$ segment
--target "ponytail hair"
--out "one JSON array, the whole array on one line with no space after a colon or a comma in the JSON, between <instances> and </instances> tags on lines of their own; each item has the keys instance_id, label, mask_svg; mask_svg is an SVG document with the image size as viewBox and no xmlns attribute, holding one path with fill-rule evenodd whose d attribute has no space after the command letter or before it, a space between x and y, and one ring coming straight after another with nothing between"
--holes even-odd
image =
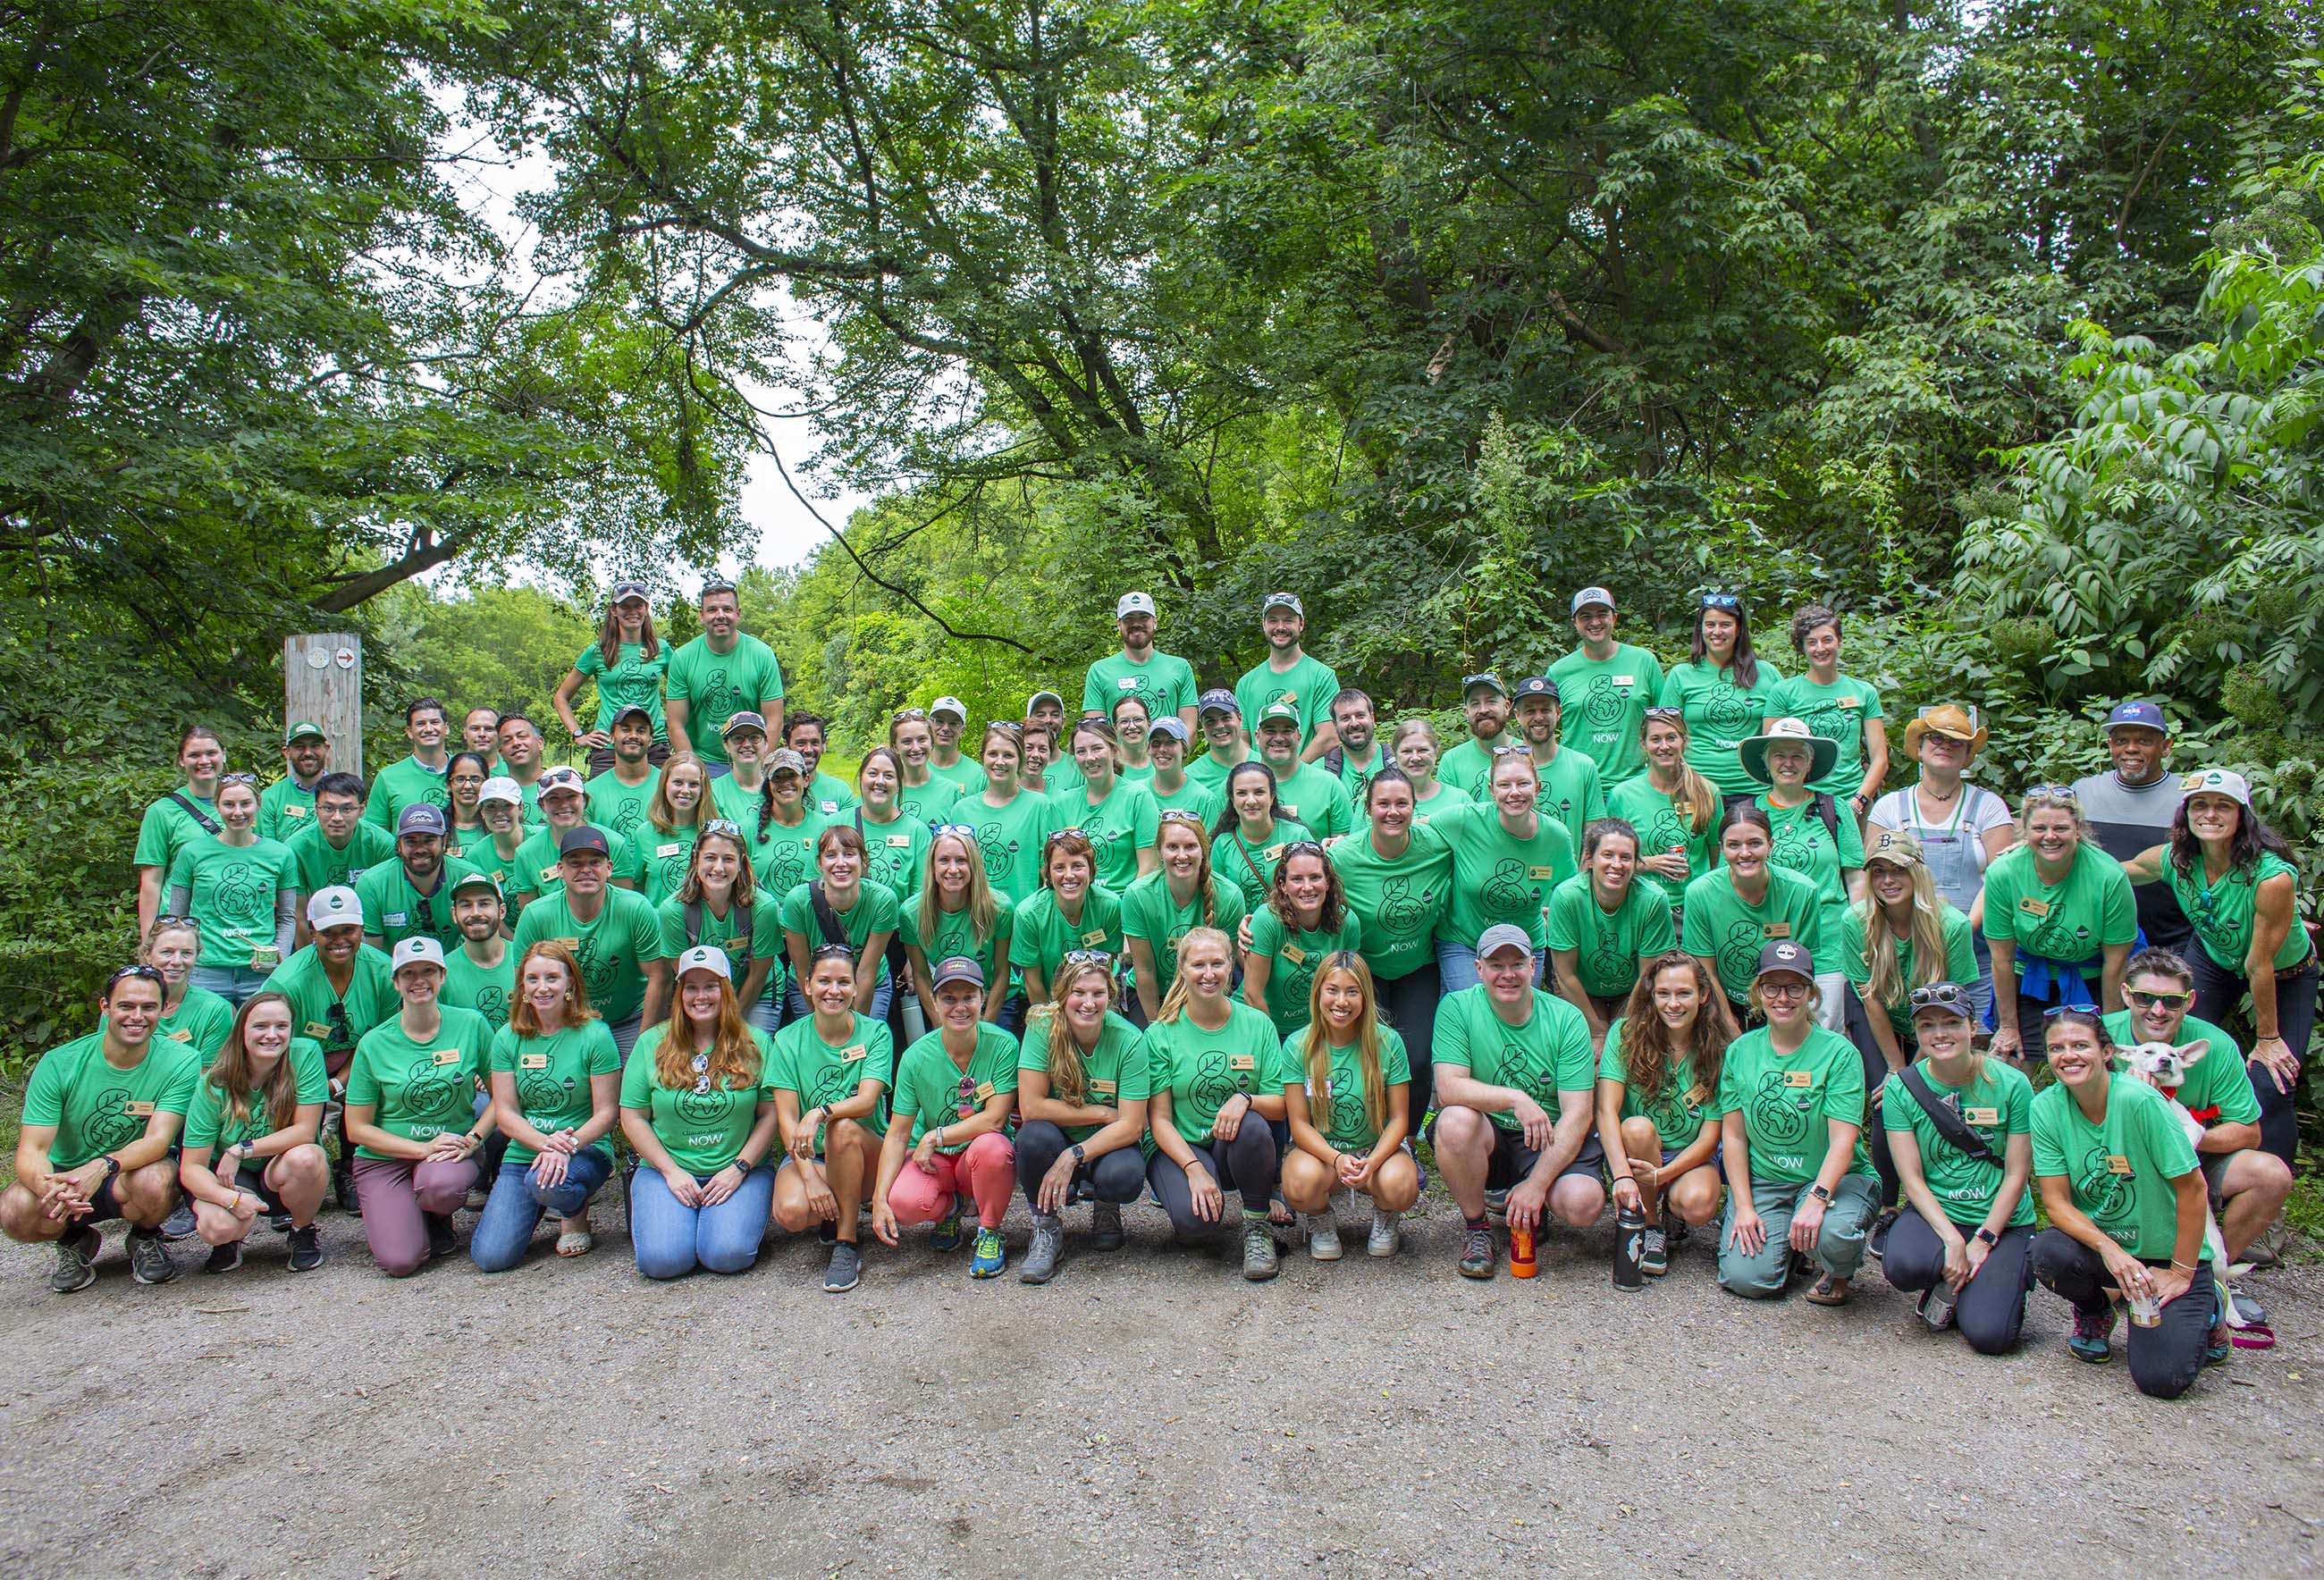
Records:
<instances>
[{"instance_id":1,"label":"ponytail hair","mask_svg":"<svg viewBox=\"0 0 2324 1580\"><path fill-rule=\"evenodd\" d=\"M1231 965L1234 946L1225 932L1213 927L1191 928L1179 941L1175 953L1181 966L1154 1019L1156 1024L1174 1023L1185 1009L1190 997L1189 976L1183 969L1183 963L1190 948L1198 944L1213 944L1225 953Z\"/></svg>"}]
</instances>

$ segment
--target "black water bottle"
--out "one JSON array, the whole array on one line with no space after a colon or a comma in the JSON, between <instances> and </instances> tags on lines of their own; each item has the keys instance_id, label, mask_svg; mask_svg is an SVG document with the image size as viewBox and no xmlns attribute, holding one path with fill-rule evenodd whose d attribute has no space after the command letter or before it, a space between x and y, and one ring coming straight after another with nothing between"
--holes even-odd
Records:
<instances>
[{"instance_id":1,"label":"black water bottle","mask_svg":"<svg viewBox=\"0 0 2324 1580\"><path fill-rule=\"evenodd\" d=\"M1642 1289L1644 1284L1641 1257L1646 1222L1641 1208L1617 1204L1617 1237L1611 1282L1618 1291L1632 1291Z\"/></svg>"}]
</instances>

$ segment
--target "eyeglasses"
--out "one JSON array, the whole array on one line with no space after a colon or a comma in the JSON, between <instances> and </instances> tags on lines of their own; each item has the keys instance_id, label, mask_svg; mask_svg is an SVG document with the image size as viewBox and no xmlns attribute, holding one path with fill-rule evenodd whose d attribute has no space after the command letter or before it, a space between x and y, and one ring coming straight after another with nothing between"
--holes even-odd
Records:
<instances>
[{"instance_id":1,"label":"eyeglasses","mask_svg":"<svg viewBox=\"0 0 2324 1580\"><path fill-rule=\"evenodd\" d=\"M702 832L706 834L715 834L739 838L741 834L740 824L732 820L724 818L715 818L703 824Z\"/></svg>"},{"instance_id":2,"label":"eyeglasses","mask_svg":"<svg viewBox=\"0 0 2324 1580\"><path fill-rule=\"evenodd\" d=\"M219 778L220 785L244 785L254 786L258 784L258 776L254 773L244 771L236 771L221 775Z\"/></svg>"},{"instance_id":3,"label":"eyeglasses","mask_svg":"<svg viewBox=\"0 0 2324 1580\"><path fill-rule=\"evenodd\" d=\"M1062 957L1065 963L1075 965L1088 965L1093 964L1110 967L1114 958L1110 951L1088 950L1069 951Z\"/></svg>"},{"instance_id":4,"label":"eyeglasses","mask_svg":"<svg viewBox=\"0 0 2324 1580\"><path fill-rule=\"evenodd\" d=\"M2126 997L2132 1006L2139 1008L2158 1008L2183 1010L2192 1004L2194 997L2191 991L2161 992L2144 990L2126 990Z\"/></svg>"},{"instance_id":5,"label":"eyeglasses","mask_svg":"<svg viewBox=\"0 0 2324 1580\"><path fill-rule=\"evenodd\" d=\"M1720 592L1711 592L1701 595L1701 608L1707 610L1736 611L1741 608L1741 600L1737 594Z\"/></svg>"},{"instance_id":6,"label":"eyeglasses","mask_svg":"<svg viewBox=\"0 0 2324 1580\"><path fill-rule=\"evenodd\" d=\"M2043 1015L2045 1021L2052 1020L2064 1015L2074 1014L2096 1017L2100 1015L2098 1006L2088 1002L2051 1006L2044 1009Z\"/></svg>"}]
</instances>

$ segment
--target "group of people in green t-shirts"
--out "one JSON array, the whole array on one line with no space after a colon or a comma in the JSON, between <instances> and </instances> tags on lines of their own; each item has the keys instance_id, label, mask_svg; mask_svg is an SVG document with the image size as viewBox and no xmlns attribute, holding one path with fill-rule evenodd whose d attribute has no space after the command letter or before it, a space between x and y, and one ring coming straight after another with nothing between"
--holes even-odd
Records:
<instances>
[{"instance_id":1,"label":"group of people in green t-shirts","mask_svg":"<svg viewBox=\"0 0 2324 1580\"><path fill-rule=\"evenodd\" d=\"M1538 675L1463 677L1465 738L1448 750L1423 716L1382 730L1376 701L1305 651L1302 598L1270 592L1259 612L1268 656L1226 688L1158 648L1152 597L1120 599L1120 649L1089 666L1078 717L1049 689L973 737L958 698L899 709L850 784L822 771L824 721L790 710L773 650L741 629L737 589L715 581L701 594L701 636L674 649L659 638L643 583L622 583L554 704L586 773L549 764L530 718L420 699L404 712L410 753L365 781L334 770L322 730L291 723L281 778L263 788L200 727L180 738L183 785L146 811L134 855L142 951L106 985L98 1030L51 1051L35 1069L0 1230L58 1245L55 1289L88 1287L106 1222L122 1220L140 1281L172 1276L168 1238L199 1237L212 1272L238 1266L259 1217L288 1233L293 1270L321 1263L315 1218L335 1190L383 1271L403 1277L452 1251L463 1210L477 1268L514 1266L550 1216L560 1255L592 1249L591 1199L620 1172L638 1270L652 1279L750 1267L770 1223L829 1243L825 1289L856 1286L862 1225L887 1245L917 1224L988 1278L1009 1264L1003 1221L1020 1193L1032 1222L1018 1275L1047 1282L1066 1256L1065 1209L1090 1204L1089 1249L1124 1244L1123 1208L1150 1196L1181 1239L1237 1227L1245 1277L1273 1277L1286 1238L1336 1260L1342 1197L1368 1211L1367 1251L1393 1256L1434 1171L1461 1216L1459 1272L1534 1271L1536 1235L1593 1231L1610 1204L1646 1276L1714 1221L1717 1281L1738 1294L1844 1304L1865 1256L1981 1352L2015 1347L2035 1278L2072 1305L2075 1355L2104 1360L2121 1297L2138 1386L2173 1394L2237 1343L2269 1343L2264 1311L2228 1275L2264 1247L2291 1184L2290 1101L2313 1021L2318 976L2288 852L2233 771L2169 774L2169 726L2153 703L2125 703L2107 722L2111 778L2028 791L2016 817L1966 777L1987 732L1970 709L1922 707L1900 734L1917 775L1894 791L1883 698L1840 667L1841 617L1812 604L1792 620L1793 676L1757 658L1739 598L1703 594L1683 662L1619 639L1614 595L1585 587L1572 601L1577 647ZM2124 1072L2116 1049L2169 1050L2172 1090Z\"/></svg>"}]
</instances>

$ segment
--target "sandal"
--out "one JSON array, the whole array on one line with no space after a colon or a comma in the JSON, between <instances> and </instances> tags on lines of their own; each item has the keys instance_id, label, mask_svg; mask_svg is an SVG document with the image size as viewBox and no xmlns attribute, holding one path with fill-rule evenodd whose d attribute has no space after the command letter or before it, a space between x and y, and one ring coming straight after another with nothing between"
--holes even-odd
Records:
<instances>
[{"instance_id":1,"label":"sandal","mask_svg":"<svg viewBox=\"0 0 2324 1580\"><path fill-rule=\"evenodd\" d=\"M556 1243L556 1254L561 1257L576 1257L586 1254L594 1249L594 1235L590 1230L584 1228L561 1232Z\"/></svg>"},{"instance_id":2,"label":"sandal","mask_svg":"<svg viewBox=\"0 0 2324 1580\"><path fill-rule=\"evenodd\" d=\"M1835 1307L1845 1305L1850 1298L1850 1291L1842 1283L1827 1273L1822 1275L1804 1297L1810 1302L1820 1306Z\"/></svg>"}]
</instances>

